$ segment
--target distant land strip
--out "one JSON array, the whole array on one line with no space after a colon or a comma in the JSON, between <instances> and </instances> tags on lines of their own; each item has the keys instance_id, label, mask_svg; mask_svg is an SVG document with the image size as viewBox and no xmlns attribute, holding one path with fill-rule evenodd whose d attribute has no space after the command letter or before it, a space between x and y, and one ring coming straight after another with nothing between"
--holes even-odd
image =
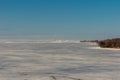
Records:
<instances>
[{"instance_id":1,"label":"distant land strip","mask_svg":"<svg viewBox=\"0 0 120 80\"><path fill-rule=\"evenodd\" d=\"M100 40L84 40L80 42L96 42L98 45L99 46L102 48L115 48L120 49L120 38L114 38L110 39Z\"/></svg>"}]
</instances>

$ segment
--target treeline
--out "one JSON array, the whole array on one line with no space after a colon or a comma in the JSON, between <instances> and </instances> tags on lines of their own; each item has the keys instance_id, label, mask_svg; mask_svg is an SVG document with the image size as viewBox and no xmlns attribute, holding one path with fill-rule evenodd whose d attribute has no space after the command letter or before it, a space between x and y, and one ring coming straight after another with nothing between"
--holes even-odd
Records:
<instances>
[{"instance_id":1,"label":"treeline","mask_svg":"<svg viewBox=\"0 0 120 80\"><path fill-rule=\"evenodd\" d=\"M83 41L79 41L82 42L98 42L98 40L81 40Z\"/></svg>"},{"instance_id":2,"label":"treeline","mask_svg":"<svg viewBox=\"0 0 120 80\"><path fill-rule=\"evenodd\" d=\"M98 41L97 42L100 47L105 48L120 48L120 38L116 38L112 39L109 39Z\"/></svg>"}]
</instances>

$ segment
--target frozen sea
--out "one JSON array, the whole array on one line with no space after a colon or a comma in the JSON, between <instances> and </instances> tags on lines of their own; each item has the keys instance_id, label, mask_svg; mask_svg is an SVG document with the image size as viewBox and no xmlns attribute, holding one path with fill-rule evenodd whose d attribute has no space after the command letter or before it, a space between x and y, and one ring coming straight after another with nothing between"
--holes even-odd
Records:
<instances>
[{"instance_id":1,"label":"frozen sea","mask_svg":"<svg viewBox=\"0 0 120 80\"><path fill-rule=\"evenodd\" d=\"M81 43L78 41L70 40L72 41L67 40L61 41L63 40L48 40L44 41L36 40L0 40L0 80L120 80L120 50L100 49L94 47L98 47L97 44L93 43Z\"/></svg>"}]
</instances>

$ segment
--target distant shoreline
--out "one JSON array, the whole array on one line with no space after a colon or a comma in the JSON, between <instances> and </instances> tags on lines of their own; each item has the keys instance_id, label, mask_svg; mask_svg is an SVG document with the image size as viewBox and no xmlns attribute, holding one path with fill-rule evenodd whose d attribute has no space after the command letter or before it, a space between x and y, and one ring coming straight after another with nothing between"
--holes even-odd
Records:
<instances>
[{"instance_id":1,"label":"distant shoreline","mask_svg":"<svg viewBox=\"0 0 120 80\"><path fill-rule=\"evenodd\" d=\"M93 42L97 43L100 48L111 49L118 49L116 50L120 49L120 38L114 38L112 39L99 40L84 40L80 42Z\"/></svg>"},{"instance_id":2,"label":"distant shoreline","mask_svg":"<svg viewBox=\"0 0 120 80\"><path fill-rule=\"evenodd\" d=\"M120 49L120 38L112 38L114 39L110 39L102 40L97 42L98 46L100 46L102 48L111 48Z\"/></svg>"}]
</instances>

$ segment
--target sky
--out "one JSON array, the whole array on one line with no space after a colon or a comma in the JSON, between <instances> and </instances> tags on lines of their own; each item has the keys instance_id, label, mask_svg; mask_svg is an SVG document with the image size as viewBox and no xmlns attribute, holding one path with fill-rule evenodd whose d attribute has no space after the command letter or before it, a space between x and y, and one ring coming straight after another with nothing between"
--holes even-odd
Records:
<instances>
[{"instance_id":1,"label":"sky","mask_svg":"<svg viewBox=\"0 0 120 80\"><path fill-rule=\"evenodd\" d=\"M8 38L16 38L20 39L24 38L28 39L32 38L37 39L70 39L74 40L93 39L102 39L109 38L120 37L120 0L0 0L0 39Z\"/></svg>"}]
</instances>

